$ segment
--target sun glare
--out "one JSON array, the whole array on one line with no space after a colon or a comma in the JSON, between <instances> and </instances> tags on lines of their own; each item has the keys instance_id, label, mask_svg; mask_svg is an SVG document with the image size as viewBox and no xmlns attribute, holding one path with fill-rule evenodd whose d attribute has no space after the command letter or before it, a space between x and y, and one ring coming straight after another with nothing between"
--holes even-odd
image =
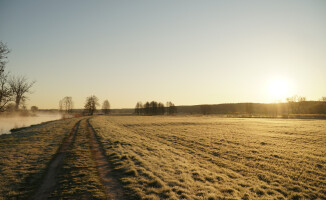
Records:
<instances>
[{"instance_id":1,"label":"sun glare","mask_svg":"<svg viewBox=\"0 0 326 200\"><path fill-rule=\"evenodd\" d=\"M269 85L269 92L274 101L283 101L287 96L288 98L289 92L289 84L286 80L280 79L275 79L271 81Z\"/></svg>"}]
</instances>

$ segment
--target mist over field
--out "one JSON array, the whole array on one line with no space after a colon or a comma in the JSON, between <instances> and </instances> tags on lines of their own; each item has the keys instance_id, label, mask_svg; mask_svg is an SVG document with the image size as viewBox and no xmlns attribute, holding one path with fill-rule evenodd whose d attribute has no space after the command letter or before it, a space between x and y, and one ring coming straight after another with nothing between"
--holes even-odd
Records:
<instances>
[{"instance_id":1,"label":"mist over field","mask_svg":"<svg viewBox=\"0 0 326 200\"><path fill-rule=\"evenodd\" d=\"M0 135L2 134L6 134L10 133L10 130L16 128L26 127L32 125L38 124L43 122L61 119L62 118L62 114L58 113L45 113L39 112L34 116L20 116L18 115L0 116Z\"/></svg>"}]
</instances>

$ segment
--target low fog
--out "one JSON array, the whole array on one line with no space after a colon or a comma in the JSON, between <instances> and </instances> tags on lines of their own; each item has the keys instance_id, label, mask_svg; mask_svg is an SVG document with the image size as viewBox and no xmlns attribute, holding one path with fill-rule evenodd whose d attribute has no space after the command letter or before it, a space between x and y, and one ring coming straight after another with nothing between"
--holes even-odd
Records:
<instances>
[{"instance_id":1,"label":"low fog","mask_svg":"<svg viewBox=\"0 0 326 200\"><path fill-rule=\"evenodd\" d=\"M22 116L16 115L4 116L0 116L0 135L10 133L10 130L14 128L26 127L28 126L37 124L48 121L60 119L63 117L60 113L46 112L37 112L35 116Z\"/></svg>"}]
</instances>

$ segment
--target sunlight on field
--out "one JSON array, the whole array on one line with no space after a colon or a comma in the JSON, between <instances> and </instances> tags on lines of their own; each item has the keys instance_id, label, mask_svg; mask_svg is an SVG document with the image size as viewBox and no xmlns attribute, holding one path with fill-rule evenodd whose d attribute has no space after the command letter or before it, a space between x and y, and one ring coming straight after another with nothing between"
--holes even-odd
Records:
<instances>
[{"instance_id":1,"label":"sunlight on field","mask_svg":"<svg viewBox=\"0 0 326 200\"><path fill-rule=\"evenodd\" d=\"M47 167L48 163L56 152L62 141L68 134L75 123L76 123L77 119L71 119L67 120L61 120L49 123L38 125L34 127L11 134L5 135L0 135L0 199L28 199L28 198L34 190Z\"/></svg>"},{"instance_id":2,"label":"sunlight on field","mask_svg":"<svg viewBox=\"0 0 326 200\"><path fill-rule=\"evenodd\" d=\"M122 177L121 179L128 194L137 197L152 199L178 199L182 198L191 199L296 199L303 198L307 199L326 198L325 183L326 125L324 120L291 120L269 119L234 119L207 117L103 117L92 118L91 122L100 137L109 158L115 165L115 169Z\"/></svg>"},{"instance_id":3,"label":"sunlight on field","mask_svg":"<svg viewBox=\"0 0 326 200\"><path fill-rule=\"evenodd\" d=\"M80 129L72 146L68 151L67 156L64 161L63 169L57 178L60 184L56 185L56 187L50 196L51 198L56 199L90 199L86 197L91 195L92 199L105 199L105 195L100 189L101 187L100 182L97 178L97 173L95 165L93 161L91 153L89 147L88 139L85 133L85 122L83 122Z\"/></svg>"},{"instance_id":4,"label":"sunlight on field","mask_svg":"<svg viewBox=\"0 0 326 200\"><path fill-rule=\"evenodd\" d=\"M94 116L60 120L30 127L8 135L0 135L0 199L29 199L37 190L51 163L55 161L62 146L66 146L62 164L53 170L58 174L53 180L53 190L47 192L51 198L75 199L82 198L105 199L108 192L103 190L104 186L99 176L99 165L94 156L94 148L90 146L94 141L100 146L97 152L102 152L110 173L122 185L123 195L129 199L326 199L325 181L326 173L326 124L324 120L218 118L213 116L110 116ZM92 126L96 134L91 137L90 132ZM75 123L81 120L80 127ZM91 126L86 121L89 117Z\"/></svg>"}]
</instances>

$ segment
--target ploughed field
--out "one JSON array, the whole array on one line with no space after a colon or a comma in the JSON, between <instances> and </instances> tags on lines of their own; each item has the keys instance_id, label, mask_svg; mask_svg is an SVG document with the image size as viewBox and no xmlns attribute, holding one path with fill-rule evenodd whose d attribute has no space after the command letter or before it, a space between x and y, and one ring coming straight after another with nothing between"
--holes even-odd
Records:
<instances>
[{"instance_id":1,"label":"ploughed field","mask_svg":"<svg viewBox=\"0 0 326 200\"><path fill-rule=\"evenodd\" d=\"M13 134L0 136L0 198L44 199L48 198L55 199L326 199L326 120L239 119L233 118L169 116L96 116L61 120L25 129Z\"/></svg>"}]
</instances>

